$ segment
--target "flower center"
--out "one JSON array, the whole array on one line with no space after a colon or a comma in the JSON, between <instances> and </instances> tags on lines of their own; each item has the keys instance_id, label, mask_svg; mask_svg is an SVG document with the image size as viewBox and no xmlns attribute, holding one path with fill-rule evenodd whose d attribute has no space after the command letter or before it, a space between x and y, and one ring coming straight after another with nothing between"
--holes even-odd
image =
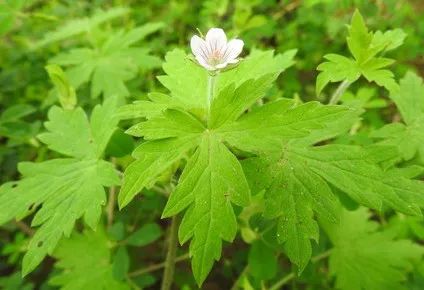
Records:
<instances>
[{"instance_id":1,"label":"flower center","mask_svg":"<svg viewBox=\"0 0 424 290\"><path fill-rule=\"evenodd\" d=\"M213 66L217 65L221 63L222 63L222 56L219 50L215 50L209 55L208 59L208 63Z\"/></svg>"}]
</instances>

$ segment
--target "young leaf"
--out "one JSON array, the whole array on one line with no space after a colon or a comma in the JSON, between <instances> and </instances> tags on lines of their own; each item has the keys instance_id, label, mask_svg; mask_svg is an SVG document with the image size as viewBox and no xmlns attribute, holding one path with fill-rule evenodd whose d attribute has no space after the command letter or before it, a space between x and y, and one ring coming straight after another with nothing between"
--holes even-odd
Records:
<instances>
[{"instance_id":1,"label":"young leaf","mask_svg":"<svg viewBox=\"0 0 424 290\"><path fill-rule=\"evenodd\" d=\"M76 106L77 101L74 88L70 85L68 80L63 71L59 66L55 65L49 65L45 67L49 75L49 77L53 83L59 95L59 100L63 108L72 110Z\"/></svg>"},{"instance_id":2,"label":"young leaf","mask_svg":"<svg viewBox=\"0 0 424 290\"><path fill-rule=\"evenodd\" d=\"M117 124L117 119L113 117L116 99L112 97L101 106L96 106L92 113L90 125L84 112L79 108L71 111L53 107L49 114L51 119L46 124L46 128L51 131L41 135L39 139L47 144L50 148L71 157L64 159L55 159L39 163L24 162L19 165L19 170L23 176L20 181L6 183L0 187L0 223L4 223L14 218L20 219L42 206L36 213L32 222L32 226L41 226L31 240L23 262L23 273L27 274L35 268L47 254L51 254L63 235L69 236L77 219L83 217L87 225L94 229L99 221L102 207L106 202L105 187L119 184L119 179L116 171L111 163L99 159L105 147Z\"/></svg>"},{"instance_id":3,"label":"young leaf","mask_svg":"<svg viewBox=\"0 0 424 290\"><path fill-rule=\"evenodd\" d=\"M53 276L49 281L50 285L59 286L64 290L84 289L103 290L129 290L130 288L126 283L119 281L114 278L114 269L111 260L111 255L109 243L103 231L100 229L95 232L86 230L83 234L75 233L68 239L62 240L54 253L54 257L58 260L54 266L62 271Z\"/></svg>"},{"instance_id":4,"label":"young leaf","mask_svg":"<svg viewBox=\"0 0 424 290\"><path fill-rule=\"evenodd\" d=\"M261 280L268 280L273 278L276 274L278 265L277 261L277 257L274 250L261 240L257 240L253 242L249 250L248 259L248 263L249 271L256 279Z\"/></svg>"},{"instance_id":5,"label":"young leaf","mask_svg":"<svg viewBox=\"0 0 424 290\"><path fill-rule=\"evenodd\" d=\"M424 251L423 247L413 243L408 240L395 240L390 231L379 231L377 223L369 220L370 216L366 209L362 208L352 212L344 210L342 215L340 224L331 224L324 226L335 248L331 252L329 263L330 273L336 277L336 288L343 290L372 289L374 290L402 289L401 284L406 278L407 272L410 271L412 264L421 260Z\"/></svg>"},{"instance_id":6,"label":"young leaf","mask_svg":"<svg viewBox=\"0 0 424 290\"><path fill-rule=\"evenodd\" d=\"M371 136L375 138L383 139L382 143L392 145L398 147L401 155L404 160L410 160L418 153L422 156L424 156L424 85L422 79L412 72L408 72L400 82L400 89L391 92L390 97L395 103L401 114L404 123L392 123L387 125L376 131L372 132Z\"/></svg>"},{"instance_id":7,"label":"young leaf","mask_svg":"<svg viewBox=\"0 0 424 290\"><path fill-rule=\"evenodd\" d=\"M162 231L160 227L156 224L154 223L149 223L151 224L146 224L144 225L139 229L135 232L130 235L126 240L126 241L128 245L137 246L139 247L147 245L155 241L162 235Z\"/></svg>"},{"instance_id":8,"label":"young leaf","mask_svg":"<svg viewBox=\"0 0 424 290\"><path fill-rule=\"evenodd\" d=\"M397 86L392 72L384 68L392 64L394 60L375 56L379 53L393 49L401 45L406 35L401 30L389 31L383 33L379 31L375 33L369 32L360 13L357 9L353 15L351 23L348 30L349 34L347 38L348 47L354 59L335 54L328 54L323 57L329 61L320 64L316 69L320 72L317 78L316 87L316 92L318 96L329 82L336 82L345 81L350 84L358 80L361 75L365 77L370 82L374 82L383 87L389 90L396 90Z\"/></svg>"}]
</instances>

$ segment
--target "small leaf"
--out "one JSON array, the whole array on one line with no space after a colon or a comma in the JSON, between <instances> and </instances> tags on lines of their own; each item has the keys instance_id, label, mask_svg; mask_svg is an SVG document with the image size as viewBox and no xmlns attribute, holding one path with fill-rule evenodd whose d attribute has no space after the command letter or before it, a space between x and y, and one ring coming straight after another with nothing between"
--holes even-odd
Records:
<instances>
[{"instance_id":1,"label":"small leaf","mask_svg":"<svg viewBox=\"0 0 424 290\"><path fill-rule=\"evenodd\" d=\"M115 276L119 272L120 275L125 274L128 266L127 261L128 256L125 253L125 248L119 248L114 259L114 265L111 261L111 253L108 241L102 229L95 232L86 230L83 234L75 233L68 239L62 241L54 253L54 256L57 260L55 267L61 272L55 272L54 276L50 278L49 283L54 286L59 286L65 290L83 289L102 290L129 290L130 288L127 284L116 279Z\"/></svg>"},{"instance_id":2,"label":"small leaf","mask_svg":"<svg viewBox=\"0 0 424 290\"><path fill-rule=\"evenodd\" d=\"M112 266L113 276L116 280L125 280L126 277L129 270L130 264L130 259L126 248L124 247L119 247L116 251L113 258L113 262Z\"/></svg>"},{"instance_id":3,"label":"small leaf","mask_svg":"<svg viewBox=\"0 0 424 290\"><path fill-rule=\"evenodd\" d=\"M267 246L263 241L257 240L251 246L249 250L248 259L248 263L249 271L256 279L261 280L268 280L272 279L276 275L277 269L277 257L274 250Z\"/></svg>"},{"instance_id":4,"label":"small leaf","mask_svg":"<svg viewBox=\"0 0 424 290\"><path fill-rule=\"evenodd\" d=\"M76 106L77 100L74 88L70 84L65 74L61 68L57 65L48 65L45 67L48 73L50 78L59 94L59 100L61 104L64 109L71 110Z\"/></svg>"},{"instance_id":5,"label":"small leaf","mask_svg":"<svg viewBox=\"0 0 424 290\"><path fill-rule=\"evenodd\" d=\"M152 223L150 224L146 224L144 225L139 229L135 232L130 235L126 240L126 242L128 245L141 247L149 244L155 241L163 235L161 228L156 224Z\"/></svg>"}]
</instances>

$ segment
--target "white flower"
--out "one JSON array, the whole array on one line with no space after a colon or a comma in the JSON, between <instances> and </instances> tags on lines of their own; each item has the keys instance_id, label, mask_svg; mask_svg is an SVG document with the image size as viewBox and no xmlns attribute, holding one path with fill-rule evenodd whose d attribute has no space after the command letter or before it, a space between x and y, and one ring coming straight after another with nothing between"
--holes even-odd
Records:
<instances>
[{"instance_id":1,"label":"white flower","mask_svg":"<svg viewBox=\"0 0 424 290\"><path fill-rule=\"evenodd\" d=\"M200 65L210 71L214 71L225 68L229 64L233 64L239 61L238 57L242 51L244 43L241 39L233 39L227 42L227 38L225 32L219 28L211 28L207 33L205 39L203 39L196 35L191 38L191 46L192 52Z\"/></svg>"}]
</instances>

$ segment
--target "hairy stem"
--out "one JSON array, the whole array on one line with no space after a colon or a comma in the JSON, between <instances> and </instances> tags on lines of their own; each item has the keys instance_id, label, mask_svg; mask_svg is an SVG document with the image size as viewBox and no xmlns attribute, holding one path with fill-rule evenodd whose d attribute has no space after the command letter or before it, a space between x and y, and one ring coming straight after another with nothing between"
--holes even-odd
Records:
<instances>
[{"instance_id":1,"label":"hairy stem","mask_svg":"<svg viewBox=\"0 0 424 290\"><path fill-rule=\"evenodd\" d=\"M279 290L283 286L289 282L296 277L296 276L295 272L291 272L278 281L267 290ZM330 255L331 251L331 249L326 251L311 258L311 262L314 263L326 258Z\"/></svg>"},{"instance_id":2,"label":"hairy stem","mask_svg":"<svg viewBox=\"0 0 424 290\"><path fill-rule=\"evenodd\" d=\"M338 87L331 97L329 103L330 105L334 105L338 103L340 99L340 98L349 86L350 86L351 82L344 80L344 81L340 83Z\"/></svg>"},{"instance_id":3,"label":"hairy stem","mask_svg":"<svg viewBox=\"0 0 424 290\"><path fill-rule=\"evenodd\" d=\"M168 248L164 268L161 290L170 290L173 282L173 278L174 274L176 258L177 242L178 227L179 221L178 216L174 216L172 219L169 232L168 243Z\"/></svg>"},{"instance_id":4,"label":"hairy stem","mask_svg":"<svg viewBox=\"0 0 424 290\"><path fill-rule=\"evenodd\" d=\"M14 220L14 224L23 232L29 236L33 236L35 232L34 230L25 223L21 221Z\"/></svg>"},{"instance_id":5,"label":"hairy stem","mask_svg":"<svg viewBox=\"0 0 424 290\"><path fill-rule=\"evenodd\" d=\"M116 200L116 186L111 186L113 187L110 187L108 200L107 207L107 227L109 228L112 226L114 218L114 212ZM115 166L116 162L115 158L112 158L112 162Z\"/></svg>"},{"instance_id":6,"label":"hairy stem","mask_svg":"<svg viewBox=\"0 0 424 290\"><path fill-rule=\"evenodd\" d=\"M239 288L239 284L240 284L242 280L244 275L246 274L248 270L248 266L246 266L236 280L232 286L230 290L237 290Z\"/></svg>"},{"instance_id":7,"label":"hairy stem","mask_svg":"<svg viewBox=\"0 0 424 290\"><path fill-rule=\"evenodd\" d=\"M148 273L156 271L161 269L165 267L166 263L165 262L161 262L161 263L154 264L150 266L128 273L128 274L129 277L133 277ZM190 258L190 257L188 253L175 258L175 263L176 263L187 260Z\"/></svg>"},{"instance_id":8,"label":"hairy stem","mask_svg":"<svg viewBox=\"0 0 424 290\"><path fill-rule=\"evenodd\" d=\"M214 90L215 82L216 75L209 74L208 76L207 95L207 118L208 122L209 122L211 107L211 102L212 104Z\"/></svg>"}]
</instances>

